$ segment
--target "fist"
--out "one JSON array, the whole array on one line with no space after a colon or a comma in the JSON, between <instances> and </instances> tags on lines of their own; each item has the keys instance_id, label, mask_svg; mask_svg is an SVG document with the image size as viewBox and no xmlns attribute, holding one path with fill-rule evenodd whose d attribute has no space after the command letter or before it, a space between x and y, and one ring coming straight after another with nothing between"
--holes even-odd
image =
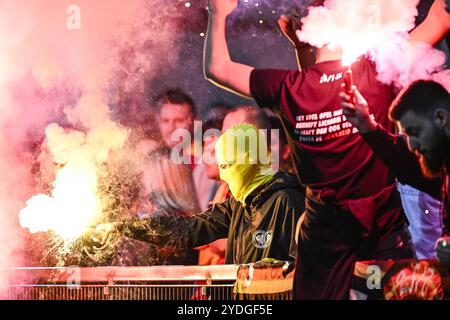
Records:
<instances>
[{"instance_id":1,"label":"fist","mask_svg":"<svg viewBox=\"0 0 450 320\"><path fill-rule=\"evenodd\" d=\"M298 46L302 44L298 38L297 39L296 32L298 24L293 17L289 17L285 15L281 15L277 21L280 29L282 32L286 37L294 46Z\"/></svg>"}]
</instances>

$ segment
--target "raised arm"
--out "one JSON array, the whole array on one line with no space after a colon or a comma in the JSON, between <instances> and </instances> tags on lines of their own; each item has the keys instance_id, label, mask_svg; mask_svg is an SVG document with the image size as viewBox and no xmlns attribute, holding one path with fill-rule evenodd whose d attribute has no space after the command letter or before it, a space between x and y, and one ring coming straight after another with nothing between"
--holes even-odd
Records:
<instances>
[{"instance_id":1,"label":"raised arm","mask_svg":"<svg viewBox=\"0 0 450 320\"><path fill-rule=\"evenodd\" d=\"M443 39L447 33L450 29L450 13L446 9L446 5L450 6L450 0L435 0L425 20L415 29L411 32L410 36L410 40L415 43L423 42L429 44L433 46Z\"/></svg>"},{"instance_id":2,"label":"raised arm","mask_svg":"<svg viewBox=\"0 0 450 320\"><path fill-rule=\"evenodd\" d=\"M316 59L313 47L307 43L301 42L296 35L295 31L297 27L298 22L295 21L293 17L282 15L278 20L278 24L281 31L285 36L294 48L296 55L298 67L299 70L305 69L313 65L314 65Z\"/></svg>"},{"instance_id":3,"label":"raised arm","mask_svg":"<svg viewBox=\"0 0 450 320\"><path fill-rule=\"evenodd\" d=\"M441 179L428 179L423 175L418 158L413 153L409 151L407 143L404 138L398 135L392 135L379 125L370 115L367 102L354 85L353 89L354 97L350 96L343 91L340 95L341 103L345 116L350 123L359 130L359 132L365 141L375 153L386 165L401 183L407 184L440 200L441 196Z\"/></svg>"},{"instance_id":4,"label":"raised arm","mask_svg":"<svg viewBox=\"0 0 450 320\"><path fill-rule=\"evenodd\" d=\"M204 51L204 74L206 79L219 86L227 90L245 97L251 98L250 87L250 74L254 68L250 66L232 61L229 52L228 46L226 40L226 18L234 11L238 4L238 0L209 0L209 20L208 29Z\"/></svg>"}]
</instances>

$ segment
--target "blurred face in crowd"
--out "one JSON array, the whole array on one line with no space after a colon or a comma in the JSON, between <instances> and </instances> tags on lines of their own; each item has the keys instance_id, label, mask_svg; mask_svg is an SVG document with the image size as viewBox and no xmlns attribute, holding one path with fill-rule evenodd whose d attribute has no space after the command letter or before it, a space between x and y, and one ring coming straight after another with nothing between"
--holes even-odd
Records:
<instances>
[{"instance_id":1,"label":"blurred face in crowd","mask_svg":"<svg viewBox=\"0 0 450 320\"><path fill-rule=\"evenodd\" d=\"M205 142L203 152L203 161L206 172L209 179L218 180L220 180L219 166L218 165L217 160L215 156L215 145L218 138L217 136L212 136L206 141Z\"/></svg>"},{"instance_id":2,"label":"blurred face in crowd","mask_svg":"<svg viewBox=\"0 0 450 320\"><path fill-rule=\"evenodd\" d=\"M438 109L433 115L422 114L418 114L412 111L408 111L401 117L400 122L402 130L407 136L410 150L416 154L420 159L422 169L425 175L429 177L434 177L440 173L445 165L446 161L450 159L450 139L448 127L448 123L450 119L448 112L442 109Z\"/></svg>"},{"instance_id":3,"label":"blurred face in crowd","mask_svg":"<svg viewBox=\"0 0 450 320\"><path fill-rule=\"evenodd\" d=\"M181 142L181 138L176 139L172 139L172 134L175 130L179 129L183 129L191 132L193 125L193 115L191 114L189 106L186 104L169 104L167 103L162 105L160 110L159 117L159 128L163 139L167 146L172 148Z\"/></svg>"}]
</instances>

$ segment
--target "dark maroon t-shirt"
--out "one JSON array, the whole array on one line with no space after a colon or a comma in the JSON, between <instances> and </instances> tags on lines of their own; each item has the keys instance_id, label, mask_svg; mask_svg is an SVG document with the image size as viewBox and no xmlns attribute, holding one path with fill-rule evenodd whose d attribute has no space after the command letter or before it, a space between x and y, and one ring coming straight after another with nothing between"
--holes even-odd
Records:
<instances>
[{"instance_id":1,"label":"dark maroon t-shirt","mask_svg":"<svg viewBox=\"0 0 450 320\"><path fill-rule=\"evenodd\" d=\"M374 217L379 210L387 210L394 207L401 211L401 205L395 194L395 180L385 165L374 153L343 115L339 97L346 70L339 61L327 61L315 65L302 71L272 70L253 70L250 81L251 94L260 106L270 108L279 116L287 133L293 154L293 158L300 180L311 192L316 200L323 203L340 205L354 214L370 230ZM366 58L362 58L352 65L354 83L368 102L370 112L381 125L394 131L394 125L388 118L388 109L394 97L393 88L379 82L376 78L376 66Z\"/></svg>"}]
</instances>

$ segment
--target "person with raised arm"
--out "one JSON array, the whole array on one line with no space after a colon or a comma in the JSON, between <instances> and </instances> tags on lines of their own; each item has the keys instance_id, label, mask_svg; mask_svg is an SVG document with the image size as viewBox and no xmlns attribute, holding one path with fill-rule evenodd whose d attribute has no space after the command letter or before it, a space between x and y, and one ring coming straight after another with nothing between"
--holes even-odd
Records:
<instances>
[{"instance_id":1,"label":"person with raised arm","mask_svg":"<svg viewBox=\"0 0 450 320\"><path fill-rule=\"evenodd\" d=\"M226 19L238 6L238 0L209 0L209 22L204 53L204 73L208 80L225 89L245 97L254 98L260 107L266 107L275 112L281 121L288 137L299 179L307 188L306 210L300 226L296 267L295 293L297 299L348 299L354 263L362 259L392 259L409 258L413 256L403 211L394 176L389 169L356 132L344 119L339 99L340 87L344 80L345 68L341 62L342 54L341 50L332 50L326 46L317 49L316 63L310 67L300 71L256 69L251 66L236 62L231 58L226 41ZM374 118L393 133L394 125L388 118L388 108L395 96L392 87L379 83L375 65L364 56L352 65L354 81L371 104ZM444 0L437 0L431 9L428 18L411 33L411 41L426 42L432 45L444 37L450 27Z\"/></svg>"}]
</instances>

